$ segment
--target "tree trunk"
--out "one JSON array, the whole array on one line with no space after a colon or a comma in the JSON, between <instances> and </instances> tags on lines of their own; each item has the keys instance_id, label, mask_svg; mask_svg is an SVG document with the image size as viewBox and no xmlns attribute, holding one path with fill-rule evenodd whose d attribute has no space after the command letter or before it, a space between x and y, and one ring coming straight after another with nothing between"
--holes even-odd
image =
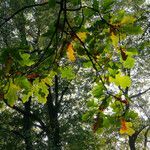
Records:
<instances>
[{"instance_id":1,"label":"tree trunk","mask_svg":"<svg viewBox=\"0 0 150 150\"><path fill-rule=\"evenodd\" d=\"M33 148L32 147L31 132L32 124L30 118L28 114L30 113L30 108L31 100L27 101L29 102L24 103L25 112L23 120L23 124L24 138L25 143L26 147L26 150L32 150Z\"/></svg>"},{"instance_id":2,"label":"tree trunk","mask_svg":"<svg viewBox=\"0 0 150 150\"><path fill-rule=\"evenodd\" d=\"M55 115L51 121L50 126L51 127L52 139L53 150L61 150L60 137L59 124L57 116Z\"/></svg>"},{"instance_id":3,"label":"tree trunk","mask_svg":"<svg viewBox=\"0 0 150 150\"><path fill-rule=\"evenodd\" d=\"M61 150L61 140L59 130L59 125L58 120L52 120L55 121L50 124L50 129L48 133L47 132L48 140L48 150Z\"/></svg>"},{"instance_id":4,"label":"tree trunk","mask_svg":"<svg viewBox=\"0 0 150 150\"><path fill-rule=\"evenodd\" d=\"M58 118L58 109L55 105L54 107L53 100L53 98L51 94L51 92L49 89L49 95L47 99L47 105L49 120L49 130L47 134L49 142L48 143L48 150L61 150L61 143L60 132L60 128Z\"/></svg>"},{"instance_id":5,"label":"tree trunk","mask_svg":"<svg viewBox=\"0 0 150 150\"><path fill-rule=\"evenodd\" d=\"M135 142L137 137L134 133L132 136L129 136L129 144L130 150L136 150L135 146Z\"/></svg>"}]
</instances>

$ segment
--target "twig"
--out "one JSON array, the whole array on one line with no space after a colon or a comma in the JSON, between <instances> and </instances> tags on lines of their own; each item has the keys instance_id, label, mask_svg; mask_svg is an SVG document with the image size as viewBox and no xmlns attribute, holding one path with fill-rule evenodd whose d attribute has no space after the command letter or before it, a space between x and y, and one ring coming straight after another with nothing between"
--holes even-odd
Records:
<instances>
[{"instance_id":1,"label":"twig","mask_svg":"<svg viewBox=\"0 0 150 150\"><path fill-rule=\"evenodd\" d=\"M6 18L4 22L0 24L0 28L1 27L10 20L14 17L19 13L25 10L26 9L34 7L41 6L48 4L48 2L44 2L46 3L36 4L25 6L18 10L10 16L11 17Z\"/></svg>"},{"instance_id":2,"label":"twig","mask_svg":"<svg viewBox=\"0 0 150 150\"><path fill-rule=\"evenodd\" d=\"M130 98L133 98L138 97L144 94L150 90L150 88L149 88L144 91L134 95L130 96Z\"/></svg>"}]
</instances>

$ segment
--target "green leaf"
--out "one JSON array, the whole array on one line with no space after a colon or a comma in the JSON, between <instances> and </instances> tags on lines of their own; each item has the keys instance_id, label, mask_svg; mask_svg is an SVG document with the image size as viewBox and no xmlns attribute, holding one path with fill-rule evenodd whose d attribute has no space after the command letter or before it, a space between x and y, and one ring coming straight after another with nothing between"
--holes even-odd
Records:
<instances>
[{"instance_id":1,"label":"green leaf","mask_svg":"<svg viewBox=\"0 0 150 150\"><path fill-rule=\"evenodd\" d=\"M14 83L13 84L11 80L10 83L8 91L5 95L5 97L4 95L5 99L7 99L8 104L11 106L13 106L15 102L18 98L18 97L17 93L20 88L16 85Z\"/></svg>"},{"instance_id":2,"label":"green leaf","mask_svg":"<svg viewBox=\"0 0 150 150\"><path fill-rule=\"evenodd\" d=\"M114 0L103 0L101 5L102 9L103 12L104 10L104 12L109 10L110 9L111 9L112 4L116 1Z\"/></svg>"},{"instance_id":3,"label":"green leaf","mask_svg":"<svg viewBox=\"0 0 150 150\"><path fill-rule=\"evenodd\" d=\"M41 81L41 83L37 77L36 79L33 83L33 91L34 95L37 99L39 103L44 103L42 104L46 103L48 94L49 94L48 87L45 83L46 82Z\"/></svg>"},{"instance_id":4,"label":"green leaf","mask_svg":"<svg viewBox=\"0 0 150 150\"><path fill-rule=\"evenodd\" d=\"M94 105L94 100L92 99L93 100L89 100L87 103L87 107L90 107Z\"/></svg>"},{"instance_id":5,"label":"green leaf","mask_svg":"<svg viewBox=\"0 0 150 150\"><path fill-rule=\"evenodd\" d=\"M27 78L22 76L23 77L19 77L15 79L15 83L22 88L28 90L30 90L32 86L30 82L29 82Z\"/></svg>"},{"instance_id":6,"label":"green leaf","mask_svg":"<svg viewBox=\"0 0 150 150\"><path fill-rule=\"evenodd\" d=\"M104 117L103 120L103 125L105 128L109 128L109 127L111 124L108 118L106 117Z\"/></svg>"},{"instance_id":7,"label":"green leaf","mask_svg":"<svg viewBox=\"0 0 150 150\"><path fill-rule=\"evenodd\" d=\"M126 34L134 34L132 35L142 34L143 32L143 31L140 26L135 26L128 24L130 25L126 25L120 28L121 32L122 32Z\"/></svg>"},{"instance_id":8,"label":"green leaf","mask_svg":"<svg viewBox=\"0 0 150 150\"><path fill-rule=\"evenodd\" d=\"M116 75L116 80L120 81L119 82L119 84L122 88L126 89L124 88L130 87L131 84L131 80L129 76L122 76L118 75L117 77Z\"/></svg>"},{"instance_id":9,"label":"green leaf","mask_svg":"<svg viewBox=\"0 0 150 150\"><path fill-rule=\"evenodd\" d=\"M134 119L138 117L138 113L135 112L131 110L132 111L127 111L125 115L126 119Z\"/></svg>"},{"instance_id":10,"label":"green leaf","mask_svg":"<svg viewBox=\"0 0 150 150\"><path fill-rule=\"evenodd\" d=\"M91 61L88 61L83 63L83 67L88 68L92 66L92 65Z\"/></svg>"},{"instance_id":11,"label":"green leaf","mask_svg":"<svg viewBox=\"0 0 150 150\"><path fill-rule=\"evenodd\" d=\"M103 133L104 129L102 128L98 128L96 132L96 133L100 135L101 134Z\"/></svg>"},{"instance_id":12,"label":"green leaf","mask_svg":"<svg viewBox=\"0 0 150 150\"><path fill-rule=\"evenodd\" d=\"M82 115L82 121L87 121L89 119L90 115L90 113L88 112Z\"/></svg>"},{"instance_id":13,"label":"green leaf","mask_svg":"<svg viewBox=\"0 0 150 150\"><path fill-rule=\"evenodd\" d=\"M115 76L117 72L117 70L109 68L108 69L109 73L111 76Z\"/></svg>"},{"instance_id":14,"label":"green leaf","mask_svg":"<svg viewBox=\"0 0 150 150\"><path fill-rule=\"evenodd\" d=\"M53 79L56 74L56 72L52 71L47 75L48 76L44 78L40 81L44 82L44 83L49 85L50 86L54 85L53 84Z\"/></svg>"},{"instance_id":15,"label":"green leaf","mask_svg":"<svg viewBox=\"0 0 150 150\"><path fill-rule=\"evenodd\" d=\"M54 8L56 4L56 0L48 0L49 6L50 8Z\"/></svg>"},{"instance_id":16,"label":"green leaf","mask_svg":"<svg viewBox=\"0 0 150 150\"><path fill-rule=\"evenodd\" d=\"M19 61L20 65L25 66L30 66L34 64L34 61L30 59L30 54L24 53L23 54L21 53L20 52L20 56L22 59L23 60Z\"/></svg>"},{"instance_id":17,"label":"green leaf","mask_svg":"<svg viewBox=\"0 0 150 150\"><path fill-rule=\"evenodd\" d=\"M104 87L102 83L97 83L99 84L95 86L92 91L93 96L97 98L100 98L103 93Z\"/></svg>"},{"instance_id":18,"label":"green leaf","mask_svg":"<svg viewBox=\"0 0 150 150\"><path fill-rule=\"evenodd\" d=\"M112 125L116 124L116 119L115 121L116 117L114 115L112 116L107 116L108 120L109 118L109 123ZM119 123L119 125L120 125L120 124Z\"/></svg>"},{"instance_id":19,"label":"green leaf","mask_svg":"<svg viewBox=\"0 0 150 150\"><path fill-rule=\"evenodd\" d=\"M120 74L122 73L120 73L118 74L117 74L115 78L109 77L109 81L114 83L118 86L120 86L124 89L126 89L126 88L131 86L131 80L129 76L125 76L124 74L124 76Z\"/></svg>"},{"instance_id":20,"label":"green leaf","mask_svg":"<svg viewBox=\"0 0 150 150\"><path fill-rule=\"evenodd\" d=\"M70 67L63 67L65 68L60 68L62 78L66 78L66 79L70 80L74 79L75 75L72 68Z\"/></svg>"},{"instance_id":21,"label":"green leaf","mask_svg":"<svg viewBox=\"0 0 150 150\"><path fill-rule=\"evenodd\" d=\"M116 115L120 115L121 114L123 110L122 103L120 101L116 101L114 102L110 105L113 110L113 112L117 113L116 114Z\"/></svg>"},{"instance_id":22,"label":"green leaf","mask_svg":"<svg viewBox=\"0 0 150 150\"><path fill-rule=\"evenodd\" d=\"M23 94L21 99L22 99L23 104L24 103L28 101L30 96L32 96L32 93L34 92L28 92L27 94Z\"/></svg>"},{"instance_id":23,"label":"green leaf","mask_svg":"<svg viewBox=\"0 0 150 150\"><path fill-rule=\"evenodd\" d=\"M128 48L126 54L130 56L133 56L138 54L138 50L135 48Z\"/></svg>"},{"instance_id":24,"label":"green leaf","mask_svg":"<svg viewBox=\"0 0 150 150\"><path fill-rule=\"evenodd\" d=\"M87 103L87 107L97 107L98 105L94 100L93 98L91 101L90 99Z\"/></svg>"},{"instance_id":25,"label":"green leaf","mask_svg":"<svg viewBox=\"0 0 150 150\"><path fill-rule=\"evenodd\" d=\"M89 9L84 9L84 14L87 19L93 16L94 15L93 11L92 11Z\"/></svg>"},{"instance_id":26,"label":"green leaf","mask_svg":"<svg viewBox=\"0 0 150 150\"><path fill-rule=\"evenodd\" d=\"M134 58L130 57L127 57L126 61L123 61L123 66L126 68L131 69L134 65L135 61Z\"/></svg>"}]
</instances>

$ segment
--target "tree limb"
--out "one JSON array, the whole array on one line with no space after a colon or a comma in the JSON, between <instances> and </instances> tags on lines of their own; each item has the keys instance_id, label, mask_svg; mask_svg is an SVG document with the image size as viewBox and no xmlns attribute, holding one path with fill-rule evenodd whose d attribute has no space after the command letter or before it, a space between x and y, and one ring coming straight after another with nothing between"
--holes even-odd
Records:
<instances>
[{"instance_id":1,"label":"tree limb","mask_svg":"<svg viewBox=\"0 0 150 150\"><path fill-rule=\"evenodd\" d=\"M148 140L147 136L150 129L150 126L149 126L146 131L144 135L144 147L146 150Z\"/></svg>"},{"instance_id":2,"label":"tree limb","mask_svg":"<svg viewBox=\"0 0 150 150\"><path fill-rule=\"evenodd\" d=\"M55 75L55 106L57 106L58 102L58 94L59 96L58 91L58 85L59 87L58 82L58 77L59 76Z\"/></svg>"},{"instance_id":3,"label":"tree limb","mask_svg":"<svg viewBox=\"0 0 150 150\"><path fill-rule=\"evenodd\" d=\"M1 23L0 26L1 27L10 20L18 14L24 10L30 8L34 7L41 6L48 4L48 2L43 3L37 4L36 4L25 6L18 10L10 16L4 20L5 21Z\"/></svg>"},{"instance_id":4,"label":"tree limb","mask_svg":"<svg viewBox=\"0 0 150 150\"><path fill-rule=\"evenodd\" d=\"M46 131L46 127L43 121L34 114L30 113L27 113L22 109L14 105L15 106L10 106L7 102L6 100L4 101L7 106L17 111L18 112L31 118L31 119L40 123L41 127L42 130Z\"/></svg>"},{"instance_id":5,"label":"tree limb","mask_svg":"<svg viewBox=\"0 0 150 150\"><path fill-rule=\"evenodd\" d=\"M144 94L148 91L150 90L150 88L149 88L144 91L134 95L130 96L130 98L133 98L138 97Z\"/></svg>"}]
</instances>

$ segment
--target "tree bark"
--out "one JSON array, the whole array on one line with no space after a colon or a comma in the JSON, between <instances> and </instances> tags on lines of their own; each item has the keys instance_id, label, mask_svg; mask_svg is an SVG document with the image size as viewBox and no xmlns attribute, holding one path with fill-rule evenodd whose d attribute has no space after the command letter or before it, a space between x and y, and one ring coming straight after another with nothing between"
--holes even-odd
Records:
<instances>
[{"instance_id":1,"label":"tree bark","mask_svg":"<svg viewBox=\"0 0 150 150\"><path fill-rule=\"evenodd\" d=\"M49 120L49 131L47 132L48 140L49 140L48 145L48 150L61 150L61 144L60 129L58 117L58 110L59 108L54 105L54 101L52 100L54 100L51 93L51 90L49 90L49 94L47 98L47 105Z\"/></svg>"},{"instance_id":2,"label":"tree bark","mask_svg":"<svg viewBox=\"0 0 150 150\"><path fill-rule=\"evenodd\" d=\"M150 126L149 126L146 131L144 135L144 149L146 150L147 144L148 140L147 142L148 138L147 136L148 136L149 129L150 131Z\"/></svg>"},{"instance_id":3,"label":"tree bark","mask_svg":"<svg viewBox=\"0 0 150 150\"><path fill-rule=\"evenodd\" d=\"M136 150L135 145L136 138L134 134L131 136L129 136L129 144L130 150Z\"/></svg>"},{"instance_id":4,"label":"tree bark","mask_svg":"<svg viewBox=\"0 0 150 150\"><path fill-rule=\"evenodd\" d=\"M32 150L33 149L32 145L31 134L32 123L30 117L29 116L31 115L25 115L24 113L23 124L24 139L26 147L26 150ZM30 109L31 102L31 98L28 102L24 103L24 107L26 114L30 114L30 111L31 107Z\"/></svg>"},{"instance_id":5,"label":"tree bark","mask_svg":"<svg viewBox=\"0 0 150 150\"><path fill-rule=\"evenodd\" d=\"M48 135L49 133L48 138L48 140L50 140L48 144L48 150L61 150L61 141L60 134L59 123L57 117L53 117L52 119L51 117L50 129Z\"/></svg>"},{"instance_id":6,"label":"tree bark","mask_svg":"<svg viewBox=\"0 0 150 150\"><path fill-rule=\"evenodd\" d=\"M142 131L144 129L149 125L145 125L143 126L131 136L129 136L129 142L128 140L129 144L130 150L136 150L135 146L136 140L138 136Z\"/></svg>"}]
</instances>

